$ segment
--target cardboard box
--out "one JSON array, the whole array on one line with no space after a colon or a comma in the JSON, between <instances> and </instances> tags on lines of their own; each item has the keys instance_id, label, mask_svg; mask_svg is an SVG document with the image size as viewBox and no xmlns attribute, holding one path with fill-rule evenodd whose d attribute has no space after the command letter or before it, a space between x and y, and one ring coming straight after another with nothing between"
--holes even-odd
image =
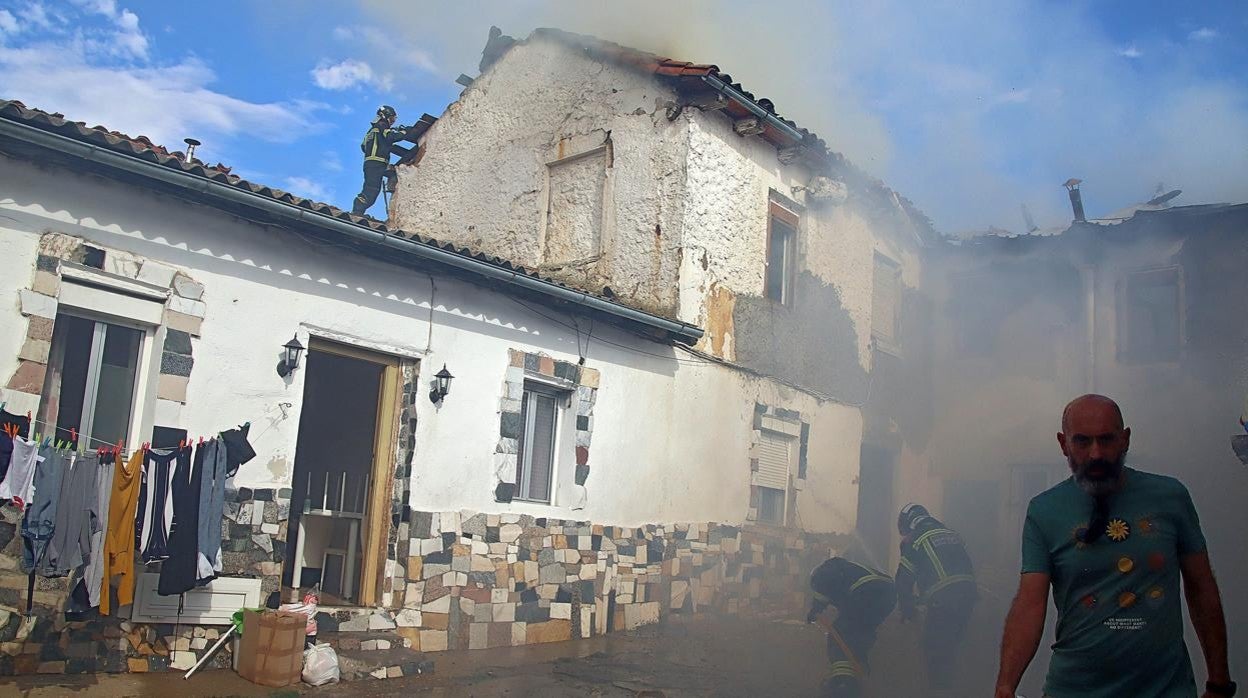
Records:
<instances>
[{"instance_id":1,"label":"cardboard box","mask_svg":"<svg viewBox=\"0 0 1248 698\"><path fill-rule=\"evenodd\" d=\"M307 619L306 614L267 610L260 612L248 610L243 613L243 635L239 645L237 671L239 675L257 684L272 687L282 687L298 683L301 679Z\"/></svg>"}]
</instances>

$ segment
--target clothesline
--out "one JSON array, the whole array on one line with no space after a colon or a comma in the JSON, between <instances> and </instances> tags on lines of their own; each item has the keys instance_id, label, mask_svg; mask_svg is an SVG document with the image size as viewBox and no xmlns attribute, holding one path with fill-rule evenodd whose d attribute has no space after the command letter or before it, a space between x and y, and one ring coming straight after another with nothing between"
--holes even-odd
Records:
<instances>
[{"instance_id":1,"label":"clothesline","mask_svg":"<svg viewBox=\"0 0 1248 698\"><path fill-rule=\"evenodd\" d=\"M34 427L41 424L45 429L51 427L57 433L67 432L71 437L71 441L65 442L80 448L68 450L76 450L81 453L85 453L79 442L81 435L77 433L76 429L57 426L42 420L31 418L32 433L36 433ZM100 448L119 450L123 456L127 456L131 453L122 447L125 441L109 442L93 437L87 437L89 447L92 444L98 444ZM196 440L189 438L183 440L179 447L192 446ZM202 444L207 437L199 436L198 443ZM150 448L150 442L145 442L144 447ZM40 436L47 436L45 433Z\"/></svg>"}]
</instances>

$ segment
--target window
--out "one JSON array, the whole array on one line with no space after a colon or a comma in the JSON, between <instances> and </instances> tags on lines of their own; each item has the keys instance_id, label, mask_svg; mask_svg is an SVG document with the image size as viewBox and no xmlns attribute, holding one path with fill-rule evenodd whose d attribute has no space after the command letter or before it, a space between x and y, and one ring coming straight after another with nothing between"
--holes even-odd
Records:
<instances>
[{"instance_id":1,"label":"window","mask_svg":"<svg viewBox=\"0 0 1248 698\"><path fill-rule=\"evenodd\" d=\"M898 263L877 253L874 257L873 276L872 314L872 335L878 342L886 347L895 347L899 340L901 284L901 271Z\"/></svg>"},{"instance_id":2,"label":"window","mask_svg":"<svg viewBox=\"0 0 1248 698\"><path fill-rule=\"evenodd\" d=\"M786 305L791 303L793 279L795 271L796 243L799 216L773 201L770 205L769 225L765 275L765 295L772 300Z\"/></svg>"},{"instance_id":3,"label":"window","mask_svg":"<svg viewBox=\"0 0 1248 698\"><path fill-rule=\"evenodd\" d=\"M1178 359L1182 340L1181 303L1181 280L1178 268L1166 268L1130 273L1126 279L1121 313L1119 355L1126 359L1141 361L1168 361Z\"/></svg>"},{"instance_id":4,"label":"window","mask_svg":"<svg viewBox=\"0 0 1248 698\"><path fill-rule=\"evenodd\" d=\"M140 349L145 333L137 329L72 315L59 314L55 322L41 404L42 432L68 441L76 430L79 444L87 448L119 442L128 438L136 389Z\"/></svg>"},{"instance_id":5,"label":"window","mask_svg":"<svg viewBox=\"0 0 1248 698\"><path fill-rule=\"evenodd\" d=\"M607 146L603 146L547 164L548 193L544 253L544 261L548 264L572 263L591 261L601 253L604 206L607 200L607 174L610 158Z\"/></svg>"},{"instance_id":6,"label":"window","mask_svg":"<svg viewBox=\"0 0 1248 698\"><path fill-rule=\"evenodd\" d=\"M758 490L758 521L776 524L784 524L786 520L785 511L792 462L796 450L796 439L786 434L765 429L760 432L760 439L758 447L758 469L755 480Z\"/></svg>"},{"instance_id":7,"label":"window","mask_svg":"<svg viewBox=\"0 0 1248 698\"><path fill-rule=\"evenodd\" d=\"M557 429L561 407L567 402L567 392L533 382L526 382L524 391L521 414L522 430L518 445L517 470L517 499L550 504L555 463Z\"/></svg>"}]
</instances>

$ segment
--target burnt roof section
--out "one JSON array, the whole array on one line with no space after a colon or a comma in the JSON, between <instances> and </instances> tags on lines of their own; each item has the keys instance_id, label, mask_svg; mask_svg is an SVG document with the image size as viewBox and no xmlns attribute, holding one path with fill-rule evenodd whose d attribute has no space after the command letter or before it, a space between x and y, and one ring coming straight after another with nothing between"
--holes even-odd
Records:
<instances>
[{"instance_id":1,"label":"burnt roof section","mask_svg":"<svg viewBox=\"0 0 1248 698\"><path fill-rule=\"evenodd\" d=\"M144 136L132 137L100 125L89 126L84 122L69 121L64 115L30 108L18 100L0 100L0 120L17 123L141 161L221 184L267 199L299 208L377 233L404 239L549 285L587 296L596 300L627 311L629 315L649 316L656 320L686 326L700 335L701 331L684 323L625 305L600 291L577 287L539 273L509 260L393 227L369 216L359 216L325 203L311 200L277 188L250 182L234 174L229 166L219 163L210 166L197 158L188 159L184 152L172 151ZM375 256L385 248L376 244L370 252Z\"/></svg>"},{"instance_id":2,"label":"burnt roof section","mask_svg":"<svg viewBox=\"0 0 1248 698\"><path fill-rule=\"evenodd\" d=\"M692 63L662 56L588 35L578 34L554 28L537 28L529 36L554 40L582 53L591 59L625 66L657 77L681 92L704 92L721 82L744 101L730 99L723 111L735 119L746 118L757 114L749 105L765 112L788 128L767 122L760 137L779 148L801 147L813 162L839 178L847 185L858 187L879 197L883 206L900 207L915 226L929 241L936 242L939 238L928 217L911 201L853 164L842 154L831 149L826 142L815 133L780 115L770 99L755 96L714 64ZM506 51L501 51L490 57L496 61Z\"/></svg>"}]
</instances>

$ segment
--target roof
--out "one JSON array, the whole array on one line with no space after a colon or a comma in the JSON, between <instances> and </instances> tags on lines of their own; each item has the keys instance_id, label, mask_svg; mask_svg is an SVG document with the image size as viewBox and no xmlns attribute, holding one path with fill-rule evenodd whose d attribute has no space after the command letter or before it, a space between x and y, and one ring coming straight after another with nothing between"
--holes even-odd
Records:
<instances>
[{"instance_id":1,"label":"roof","mask_svg":"<svg viewBox=\"0 0 1248 698\"><path fill-rule=\"evenodd\" d=\"M929 218L908 199L854 165L842 154L831 149L826 142L815 133L780 115L770 99L755 96L714 64L693 63L662 56L587 35L578 34L554 28L537 28L529 36L554 40L581 52L593 59L629 67L664 80L680 91L693 92L717 91L729 98L723 109L733 120L755 116L769 116L761 119L764 130L759 136L779 148L799 147L850 185L858 185L882 197L886 205L900 207L915 225L934 240L936 235Z\"/></svg>"},{"instance_id":2,"label":"roof","mask_svg":"<svg viewBox=\"0 0 1248 698\"><path fill-rule=\"evenodd\" d=\"M490 267L507 273L485 275L493 279L521 276L539 283L526 285L531 289L546 286L573 292L557 294L564 301L579 295L597 301L588 305L611 314L609 306L623 310L620 314L644 326L651 318L656 326L681 326L678 336L688 329L686 339L700 337L701 329L625 305L598 291L577 287L544 275L503 258L392 227L372 217L355 215L331 205L302 197L280 189L248 181L232 173L231 168L221 163L209 165L180 151L172 151L144 136L132 137L103 126L88 126L83 122L70 121L61 114L32 109L18 101L0 99L0 123L9 122L32 128L200 180L206 180L273 202L316 214L310 217L300 216L299 220L311 225L325 218L337 221L336 230L343 231L341 224L380 234L375 240L385 243L385 238L394 238L442 253L424 257L460 262L453 265L461 270ZM0 151L11 152L18 151L41 158L50 157L46 149L24 147L5 132L0 132ZM374 253L397 245L372 245Z\"/></svg>"}]
</instances>

